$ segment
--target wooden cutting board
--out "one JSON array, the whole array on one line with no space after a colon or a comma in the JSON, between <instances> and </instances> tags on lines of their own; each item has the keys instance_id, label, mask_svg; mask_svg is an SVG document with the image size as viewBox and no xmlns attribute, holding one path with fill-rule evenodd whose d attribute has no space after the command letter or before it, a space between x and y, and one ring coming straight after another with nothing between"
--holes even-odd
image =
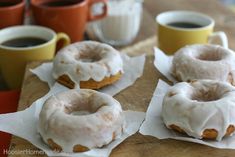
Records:
<instances>
[{"instance_id":1,"label":"wooden cutting board","mask_svg":"<svg viewBox=\"0 0 235 157\"><path fill-rule=\"evenodd\" d=\"M218 149L198 144L187 142L168 139L166 140L159 140L156 138L149 136L144 136L138 133L137 133L127 139L112 151L111 157L179 157L189 157L187 156L196 157L210 156L217 157L235 157L235 150ZM151 99L153 93L155 89L159 78L167 81L155 68L153 64L153 51L152 49L155 44L155 39L154 37L122 50L132 56L147 53L147 58L144 70L143 76L136 81L134 85L125 89L114 97L121 103L124 110L146 111L149 103ZM41 82L36 76L29 72L29 69L37 66L41 64L40 62L34 62L29 64L28 64L25 77L20 101L18 111L24 110L26 108L31 105L34 101L47 93L49 89L46 83ZM39 150L30 143L25 140L15 136L13 136L10 149L13 152L18 152L26 150L35 151ZM10 154L9 157L29 157L33 156L42 157L47 156L44 154L32 154L34 155L26 154Z\"/></svg>"}]
</instances>

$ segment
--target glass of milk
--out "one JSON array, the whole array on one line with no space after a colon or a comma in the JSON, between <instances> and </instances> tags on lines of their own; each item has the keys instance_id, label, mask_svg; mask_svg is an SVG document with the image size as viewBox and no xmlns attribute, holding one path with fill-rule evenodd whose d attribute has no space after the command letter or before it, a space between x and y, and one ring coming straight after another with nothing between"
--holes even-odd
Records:
<instances>
[{"instance_id":1,"label":"glass of milk","mask_svg":"<svg viewBox=\"0 0 235 157\"><path fill-rule=\"evenodd\" d=\"M107 17L92 24L92 28L97 37L103 42L110 44L115 46L126 45L132 42L135 38L138 33L140 27L142 16L142 1L140 0L109 0L108 3L108 13Z\"/></svg>"}]
</instances>

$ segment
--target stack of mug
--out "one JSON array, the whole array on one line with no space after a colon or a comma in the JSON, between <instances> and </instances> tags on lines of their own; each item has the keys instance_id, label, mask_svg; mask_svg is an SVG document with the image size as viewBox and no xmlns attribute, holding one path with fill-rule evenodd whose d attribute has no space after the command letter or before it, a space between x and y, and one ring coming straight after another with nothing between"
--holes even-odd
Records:
<instances>
[{"instance_id":1,"label":"stack of mug","mask_svg":"<svg viewBox=\"0 0 235 157\"><path fill-rule=\"evenodd\" d=\"M83 36L87 22L100 19L106 16L107 12L107 5L106 0L31 0L29 5L27 5L32 14L34 25L23 25L25 17L26 0L1 0L0 3L0 72L9 88L14 89L20 88L22 83L26 64L31 61L46 60L50 60L53 58L56 51L56 47L62 47L67 45L71 42L75 42L83 40ZM102 3L103 5L101 14L93 15L92 10L92 6L96 3Z\"/></svg>"}]
</instances>

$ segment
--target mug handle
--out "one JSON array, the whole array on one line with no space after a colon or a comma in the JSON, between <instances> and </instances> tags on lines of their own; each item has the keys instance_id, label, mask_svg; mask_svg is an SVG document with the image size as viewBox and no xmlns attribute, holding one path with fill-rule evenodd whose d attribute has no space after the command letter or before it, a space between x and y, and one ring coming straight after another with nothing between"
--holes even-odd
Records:
<instances>
[{"instance_id":1,"label":"mug handle","mask_svg":"<svg viewBox=\"0 0 235 157\"><path fill-rule=\"evenodd\" d=\"M228 39L225 33L221 31L219 32L213 32L210 36L209 34L208 43L210 44L214 44L212 43L217 44L218 44L218 40L219 42L219 44L225 48L228 48Z\"/></svg>"},{"instance_id":2,"label":"mug handle","mask_svg":"<svg viewBox=\"0 0 235 157\"><path fill-rule=\"evenodd\" d=\"M62 48L70 44L71 42L71 41L68 35L64 33L60 32L58 33L57 34L56 41L57 45L59 41L62 41L62 45L58 44L60 45L60 48Z\"/></svg>"},{"instance_id":3,"label":"mug handle","mask_svg":"<svg viewBox=\"0 0 235 157\"><path fill-rule=\"evenodd\" d=\"M105 17L106 16L107 16L108 9L107 4L107 0L91 0L89 4L89 10L88 17L88 21L92 21L100 19ZM102 9L103 11L101 14L97 15L93 15L92 12L92 6L96 3L102 3L104 5Z\"/></svg>"}]
</instances>

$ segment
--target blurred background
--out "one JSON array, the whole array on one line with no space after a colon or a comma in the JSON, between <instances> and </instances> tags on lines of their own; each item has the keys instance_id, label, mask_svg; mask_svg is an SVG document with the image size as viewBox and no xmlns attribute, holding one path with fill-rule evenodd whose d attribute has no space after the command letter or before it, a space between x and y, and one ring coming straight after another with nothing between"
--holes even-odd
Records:
<instances>
[{"instance_id":1,"label":"blurred background","mask_svg":"<svg viewBox=\"0 0 235 157\"><path fill-rule=\"evenodd\" d=\"M222 4L227 7L235 13L235 4L235 0L216 0L214 1L218 1ZM1 75L0 73L0 90L7 90L7 88L5 84ZM228 17L227 20L231 21L232 18L232 21L235 21L235 15L234 13L234 16ZM28 6L30 0L26 0L27 3L26 8L30 7L29 6L29 4ZM138 35L137 38L133 41L135 42L140 40L138 39L141 39ZM145 27L145 24L142 22L140 27ZM85 39L89 39L87 36L87 32L86 34ZM143 3L143 7L145 4L146 3ZM88 35L90 35L89 37L91 37L91 34ZM28 14L28 12L25 13ZM89 24L88 27L89 29ZM97 27L99 26L98 24ZM146 1L148 0L144 0Z\"/></svg>"},{"instance_id":2,"label":"blurred background","mask_svg":"<svg viewBox=\"0 0 235 157\"><path fill-rule=\"evenodd\" d=\"M219 1L228 7L232 10L235 11L235 0L219 0Z\"/></svg>"}]
</instances>

